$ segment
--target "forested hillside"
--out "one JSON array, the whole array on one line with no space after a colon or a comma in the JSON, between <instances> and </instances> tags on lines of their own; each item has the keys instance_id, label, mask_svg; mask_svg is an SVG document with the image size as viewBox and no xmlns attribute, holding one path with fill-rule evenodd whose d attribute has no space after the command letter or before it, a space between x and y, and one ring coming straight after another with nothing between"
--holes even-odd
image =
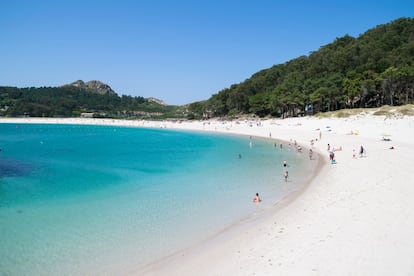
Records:
<instances>
[{"instance_id":1,"label":"forested hillside","mask_svg":"<svg viewBox=\"0 0 414 276\"><path fill-rule=\"evenodd\" d=\"M59 87L21 88L11 87L0 87L0 116L12 116L55 117L75 117L79 116L83 113L89 113L90 116L97 117L110 117L127 118L136 117L140 118L145 117L149 117L154 118L168 116L176 116L173 112L175 107L163 105L157 102L141 97L124 96L119 96L115 93L101 94L97 92L71 85L66 85Z\"/></svg>"},{"instance_id":2,"label":"forested hillside","mask_svg":"<svg viewBox=\"0 0 414 276\"><path fill-rule=\"evenodd\" d=\"M302 56L256 73L242 83L236 84L219 92L206 101L193 103L188 107L192 117L204 117L229 116L243 114L255 114L259 116L295 116L310 113L330 111L346 108L367 107L376 107L384 105L398 105L413 103L414 95L414 18L402 18L387 24L378 26L355 38L348 35L337 39L333 42L306 56Z\"/></svg>"}]
</instances>

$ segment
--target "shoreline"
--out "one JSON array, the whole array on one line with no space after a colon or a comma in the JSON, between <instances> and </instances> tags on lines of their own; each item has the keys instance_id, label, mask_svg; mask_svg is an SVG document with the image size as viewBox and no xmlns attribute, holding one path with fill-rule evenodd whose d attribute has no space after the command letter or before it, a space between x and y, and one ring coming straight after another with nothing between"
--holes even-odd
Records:
<instances>
[{"instance_id":1,"label":"shoreline","mask_svg":"<svg viewBox=\"0 0 414 276\"><path fill-rule=\"evenodd\" d=\"M268 206L261 208L258 213L251 214L231 224L226 226L218 232L194 244L180 250L170 255L154 261L146 265L131 273L131 275L177 275L169 270L178 264L179 266L181 262L188 262L187 258L194 258L194 256L199 256L200 252L211 250L220 246L222 242L229 238L232 238L236 235L240 235L250 229L254 228L257 223L265 223L271 218L273 214L281 209L286 208L288 205L293 204L296 199L307 190L314 177L315 177L320 173L322 168L327 162L321 159L318 152L317 164L313 166L312 172L312 176L306 178L306 180L301 184L299 189L291 192ZM181 272L177 274L178 276Z\"/></svg>"},{"instance_id":2,"label":"shoreline","mask_svg":"<svg viewBox=\"0 0 414 276\"><path fill-rule=\"evenodd\" d=\"M294 118L277 121L277 127L272 127L270 122L262 129L257 129L253 131L249 128L235 131L266 136L269 130L278 130L277 136L272 132L273 137L284 140L299 136L298 143L305 143L312 139L318 129L323 131L322 140L315 145L322 157L328 159L327 144L343 150L336 152L338 164L325 164L304 192L297 196L292 203L278 210L267 220L257 224L247 231L223 241L220 245L189 256L183 256L167 265L154 268L148 275L343 275L389 275L393 273L401 275L414 275L414 250L411 234L414 230L414 215L412 199L414 192L412 181L414 177L409 160L413 160L414 152L413 142L414 130L413 117L390 119L379 117L365 116L360 118L336 119ZM366 156L353 158L353 149L358 150L360 145L364 145L368 152ZM381 136L392 132L392 141L382 141ZM209 267L208 271L203 271L201 267Z\"/></svg>"},{"instance_id":3,"label":"shoreline","mask_svg":"<svg viewBox=\"0 0 414 276\"><path fill-rule=\"evenodd\" d=\"M328 159L327 144L342 150L335 152L337 164L324 164L304 190L284 205L273 207L270 216L250 225L235 235L223 235L219 242L203 246L170 259L165 263L157 264L146 270L147 275L334 275L414 275L414 202L414 172L411 164L414 154L414 117L389 118L367 114L344 118L294 118L260 121L260 127L247 122L184 122L180 123L168 122L123 121L121 126L136 126L207 131L257 136L267 138L271 135L274 139L286 141L296 140L304 148L322 132L322 139L314 144L321 162ZM26 118L18 119L0 118L0 123L35 123L56 123L96 124L96 119L60 119ZM367 149L366 156L354 158L352 153L362 145ZM108 124L117 125L118 120L106 119L99 121L104 125ZM380 138L385 135L391 137L391 141L384 141ZM131 275L141 275L139 271L131 271Z\"/></svg>"}]
</instances>

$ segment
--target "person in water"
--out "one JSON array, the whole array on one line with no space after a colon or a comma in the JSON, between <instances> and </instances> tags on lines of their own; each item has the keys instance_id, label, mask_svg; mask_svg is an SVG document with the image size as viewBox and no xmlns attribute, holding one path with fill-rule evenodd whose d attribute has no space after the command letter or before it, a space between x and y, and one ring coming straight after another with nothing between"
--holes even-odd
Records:
<instances>
[{"instance_id":1,"label":"person in water","mask_svg":"<svg viewBox=\"0 0 414 276\"><path fill-rule=\"evenodd\" d=\"M285 171L284 176L285 182L287 182L288 176L289 178L288 171Z\"/></svg>"},{"instance_id":2,"label":"person in water","mask_svg":"<svg viewBox=\"0 0 414 276\"><path fill-rule=\"evenodd\" d=\"M261 202L261 197L260 199L259 193L256 193L255 197L253 198L253 202L256 203L257 203Z\"/></svg>"}]
</instances>

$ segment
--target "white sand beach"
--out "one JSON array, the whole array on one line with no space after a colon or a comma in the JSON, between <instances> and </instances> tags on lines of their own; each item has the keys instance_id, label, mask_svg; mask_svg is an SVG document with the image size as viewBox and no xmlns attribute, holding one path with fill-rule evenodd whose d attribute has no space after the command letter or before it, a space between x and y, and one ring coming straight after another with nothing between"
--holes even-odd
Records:
<instances>
[{"instance_id":1,"label":"white sand beach","mask_svg":"<svg viewBox=\"0 0 414 276\"><path fill-rule=\"evenodd\" d=\"M311 117L252 121L226 122L217 121L205 122L161 122L78 119L42 119L30 118L14 119L2 118L0 122L29 123L65 123L106 124L186 129L258 136L289 141L295 141L304 148L303 153L307 159L307 147L311 146L311 139L315 140L313 147L323 161L320 170L304 190L274 205L268 216L236 225L212 238L149 266L142 271L133 271L132 275L340 275L414 275L414 171L412 167L414 159L414 117L404 116L385 117L364 114L345 118L320 119ZM336 165L329 162L328 143L335 152ZM358 153L361 145L367 150L361 158ZM383 141L383 137L392 141Z\"/></svg>"}]
</instances>

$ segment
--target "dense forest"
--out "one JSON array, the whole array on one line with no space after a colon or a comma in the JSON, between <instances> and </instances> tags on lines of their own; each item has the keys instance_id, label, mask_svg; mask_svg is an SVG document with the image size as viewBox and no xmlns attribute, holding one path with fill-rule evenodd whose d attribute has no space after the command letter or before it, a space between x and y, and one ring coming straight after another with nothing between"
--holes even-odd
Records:
<instances>
[{"instance_id":1,"label":"dense forest","mask_svg":"<svg viewBox=\"0 0 414 276\"><path fill-rule=\"evenodd\" d=\"M399 105L413 103L414 95L414 18L401 18L390 23L378 26L368 31L356 38L346 35L308 55L299 57L282 64L274 66L256 73L243 82L234 85L219 92L206 101L191 103L188 108L190 116L194 118L225 116L237 116L243 114L254 114L260 116L296 116L318 112L332 111L345 108L368 107L376 107L384 105Z\"/></svg>"},{"instance_id":2,"label":"dense forest","mask_svg":"<svg viewBox=\"0 0 414 276\"><path fill-rule=\"evenodd\" d=\"M55 87L25 88L7 87L0 87L0 116L6 116L17 117L22 116L45 117L79 117L83 113L88 113L94 117L129 118L141 118L146 117L157 118L161 118L170 116L177 117L176 108L172 106L166 106L142 97L136 97L113 94L101 94L74 86L66 85L67 86Z\"/></svg>"}]
</instances>

